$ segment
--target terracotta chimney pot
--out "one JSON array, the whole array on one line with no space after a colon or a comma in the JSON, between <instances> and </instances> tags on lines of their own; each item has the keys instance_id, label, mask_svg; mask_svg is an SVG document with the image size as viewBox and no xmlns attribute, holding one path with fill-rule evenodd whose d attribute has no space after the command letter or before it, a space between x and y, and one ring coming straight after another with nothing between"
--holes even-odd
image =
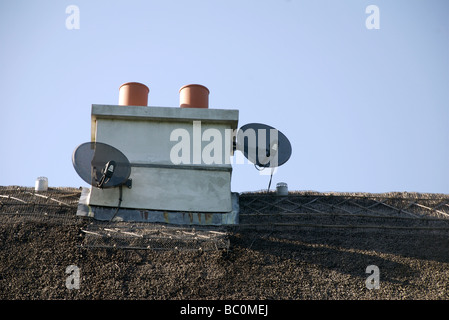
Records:
<instances>
[{"instance_id":1,"label":"terracotta chimney pot","mask_svg":"<svg viewBox=\"0 0 449 320\"><path fill-rule=\"evenodd\" d=\"M190 84L184 86L180 88L179 93L180 91L180 108L208 108L209 104L208 102L209 96L209 89L204 86L197 84Z\"/></svg>"},{"instance_id":2,"label":"terracotta chimney pot","mask_svg":"<svg viewBox=\"0 0 449 320\"><path fill-rule=\"evenodd\" d=\"M129 82L121 85L119 89L119 105L128 106L148 106L148 100L149 88L145 85L141 83L135 82Z\"/></svg>"}]
</instances>

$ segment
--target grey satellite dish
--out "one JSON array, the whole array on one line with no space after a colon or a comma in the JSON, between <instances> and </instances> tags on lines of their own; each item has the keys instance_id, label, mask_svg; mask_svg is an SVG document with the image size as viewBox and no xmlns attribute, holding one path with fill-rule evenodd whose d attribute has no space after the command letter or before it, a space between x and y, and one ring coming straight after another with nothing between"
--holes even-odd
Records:
<instances>
[{"instance_id":1,"label":"grey satellite dish","mask_svg":"<svg viewBox=\"0 0 449 320\"><path fill-rule=\"evenodd\" d=\"M257 123L249 123L240 128L237 134L235 149L241 151L248 160L253 163L258 170L262 170L266 168L271 168L271 173L267 191L269 192L273 175L275 168L282 165L288 161L292 152L292 147L287 137L280 131L268 125Z\"/></svg>"},{"instance_id":2,"label":"grey satellite dish","mask_svg":"<svg viewBox=\"0 0 449 320\"><path fill-rule=\"evenodd\" d=\"M292 152L291 144L285 135L278 130L268 125L257 123L252 123L244 125L240 128L237 134L237 138L236 149L242 152L247 159L258 167L265 168L274 168L282 165L289 160Z\"/></svg>"},{"instance_id":3,"label":"grey satellite dish","mask_svg":"<svg viewBox=\"0 0 449 320\"><path fill-rule=\"evenodd\" d=\"M86 182L94 187L103 188L109 188L118 187L124 185L131 187L131 181L129 178L131 171L130 163L126 156L119 150L107 144L99 142L87 142L78 146L73 153L72 158L73 166L80 177Z\"/></svg>"}]
</instances>

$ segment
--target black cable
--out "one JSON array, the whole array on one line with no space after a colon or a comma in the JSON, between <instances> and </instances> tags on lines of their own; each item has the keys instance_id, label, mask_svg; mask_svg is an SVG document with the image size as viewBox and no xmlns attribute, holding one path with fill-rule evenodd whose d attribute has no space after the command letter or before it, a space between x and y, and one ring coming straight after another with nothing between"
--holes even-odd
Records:
<instances>
[{"instance_id":1,"label":"black cable","mask_svg":"<svg viewBox=\"0 0 449 320\"><path fill-rule=\"evenodd\" d=\"M119 201L118 206L114 214L110 220L109 220L108 224L112 222L113 218L114 219L118 212L121 206L122 198L122 185L120 185L119 188Z\"/></svg>"},{"instance_id":2,"label":"black cable","mask_svg":"<svg viewBox=\"0 0 449 320\"><path fill-rule=\"evenodd\" d=\"M269 192L272 180L272 177L274 172L274 168L272 168L269 182L268 189L267 190L267 194Z\"/></svg>"},{"instance_id":3,"label":"black cable","mask_svg":"<svg viewBox=\"0 0 449 320\"><path fill-rule=\"evenodd\" d=\"M273 172L274 174L275 167L272 167L271 169L271 173L268 187L267 192L267 193L269 192L272 180ZM266 168L268 167L259 167L258 165L254 164L255 168L259 171L261 171Z\"/></svg>"}]
</instances>

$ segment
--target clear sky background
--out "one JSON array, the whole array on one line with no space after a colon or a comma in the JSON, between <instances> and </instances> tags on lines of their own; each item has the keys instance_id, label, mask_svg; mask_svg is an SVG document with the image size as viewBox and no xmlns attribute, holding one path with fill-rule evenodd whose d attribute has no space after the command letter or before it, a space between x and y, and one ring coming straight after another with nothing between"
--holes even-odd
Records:
<instances>
[{"instance_id":1,"label":"clear sky background","mask_svg":"<svg viewBox=\"0 0 449 320\"><path fill-rule=\"evenodd\" d=\"M362 0L245 0L85 1L38 1L0 0L0 185L34 186L37 176L48 176L50 187L73 187L86 186L73 169L71 157L76 146L90 140L90 113L92 104L118 104L118 89L121 84L130 81L142 82L150 88L149 106L179 107L179 87L192 83L204 84L210 91L210 108L239 109L239 127L250 122L260 122L276 127L290 139L293 149L292 158L273 175L272 189L280 181L288 183L289 190L370 192L411 191L449 194L449 0L366 1ZM260 174L251 164L235 164L233 168L232 191L240 192L267 189L269 176ZM76 4L80 14L80 29L66 29L66 7ZM365 22L370 15L364 11L370 4L379 7L380 29L367 29Z\"/></svg>"}]
</instances>

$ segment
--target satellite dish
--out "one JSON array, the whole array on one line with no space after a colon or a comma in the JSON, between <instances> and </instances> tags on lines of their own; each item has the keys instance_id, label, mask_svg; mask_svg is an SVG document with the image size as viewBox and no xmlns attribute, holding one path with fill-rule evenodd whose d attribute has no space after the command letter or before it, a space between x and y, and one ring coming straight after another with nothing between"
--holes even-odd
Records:
<instances>
[{"instance_id":1,"label":"satellite dish","mask_svg":"<svg viewBox=\"0 0 449 320\"><path fill-rule=\"evenodd\" d=\"M292 150L290 142L283 133L272 127L264 124L256 123L249 123L240 128L237 134L237 138L236 149L242 152L247 159L258 167L265 168L274 168L282 165L289 160Z\"/></svg>"},{"instance_id":2,"label":"satellite dish","mask_svg":"<svg viewBox=\"0 0 449 320\"><path fill-rule=\"evenodd\" d=\"M94 187L103 188L109 188L126 185L130 188L131 186L131 181L129 178L131 171L130 163L126 156L119 150L107 144L99 142L87 142L78 146L73 153L72 158L73 166L80 177L86 182Z\"/></svg>"}]
</instances>

